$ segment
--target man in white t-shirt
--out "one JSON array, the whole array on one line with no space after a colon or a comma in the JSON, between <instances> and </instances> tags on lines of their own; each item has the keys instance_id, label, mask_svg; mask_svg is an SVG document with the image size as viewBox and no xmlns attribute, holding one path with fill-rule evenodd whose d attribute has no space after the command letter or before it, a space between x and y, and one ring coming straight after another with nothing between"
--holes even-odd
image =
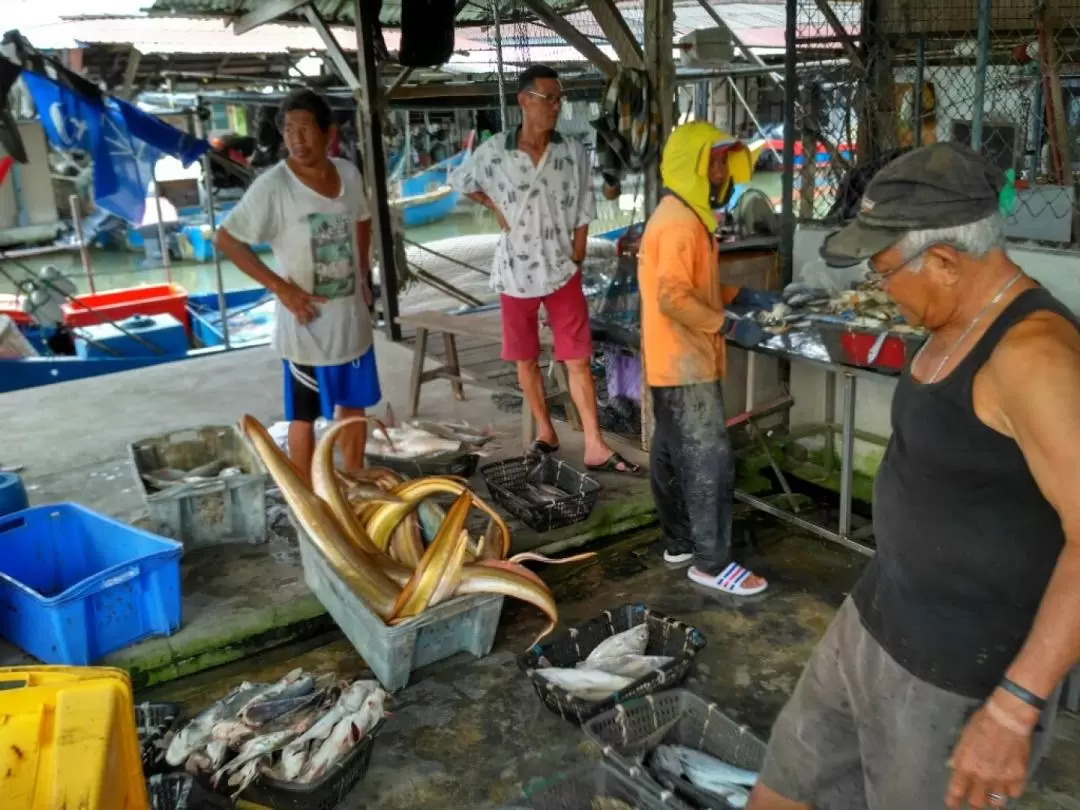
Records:
<instances>
[{"instance_id":1,"label":"man in white t-shirt","mask_svg":"<svg viewBox=\"0 0 1080 810\"><path fill-rule=\"evenodd\" d=\"M220 226L214 244L244 272L276 295L278 304L272 344L283 359L285 417L290 422L288 440L290 458L304 474L309 476L314 449L314 422L320 415L328 419L362 415L382 398L372 344L370 264L370 217L358 169L347 161L328 157L327 148L336 130L327 101L311 90L293 92L282 104L279 120L289 157L260 175ZM363 467L367 428L361 424L344 431L342 452L347 471ZM260 242L269 242L279 270L269 269L249 247Z\"/></svg>"}]
</instances>

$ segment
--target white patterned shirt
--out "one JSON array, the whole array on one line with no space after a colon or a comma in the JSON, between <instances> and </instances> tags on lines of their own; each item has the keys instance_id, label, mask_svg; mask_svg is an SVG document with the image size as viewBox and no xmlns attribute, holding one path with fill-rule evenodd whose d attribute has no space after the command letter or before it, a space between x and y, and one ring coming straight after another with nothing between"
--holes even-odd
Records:
<instances>
[{"instance_id":1,"label":"white patterned shirt","mask_svg":"<svg viewBox=\"0 0 1080 810\"><path fill-rule=\"evenodd\" d=\"M452 175L451 184L463 194L484 192L503 214L511 230L500 237L495 252L491 277L492 289L515 298L531 298L547 296L564 286L579 269L572 259L574 230L595 218L596 207L588 158L583 145L553 132L547 148L539 163L534 165L530 156L517 146L520 128L492 137L475 150L474 154Z\"/></svg>"},{"instance_id":2,"label":"white patterned shirt","mask_svg":"<svg viewBox=\"0 0 1080 810\"><path fill-rule=\"evenodd\" d=\"M268 241L276 261L278 274L289 279L306 292L328 299L317 306L320 316L304 325L299 324L292 312L277 302L272 344L281 357L298 364L316 366L336 365L356 360L371 349L373 338L370 314L356 282L357 268L356 223L370 218L359 171L351 162L333 157L342 188L335 199L322 196L301 182L283 160L259 176L220 225L237 239L249 245Z\"/></svg>"}]
</instances>

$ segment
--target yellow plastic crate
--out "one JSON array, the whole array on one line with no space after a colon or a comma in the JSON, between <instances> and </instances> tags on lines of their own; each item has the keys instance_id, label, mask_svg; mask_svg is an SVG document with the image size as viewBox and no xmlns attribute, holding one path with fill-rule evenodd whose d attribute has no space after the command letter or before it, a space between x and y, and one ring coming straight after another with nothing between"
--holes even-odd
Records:
<instances>
[{"instance_id":1,"label":"yellow plastic crate","mask_svg":"<svg viewBox=\"0 0 1080 810\"><path fill-rule=\"evenodd\" d=\"M135 722L131 685L126 673L119 669L82 667L21 667L0 669L0 796L5 810L147 810L148 801Z\"/></svg>"}]
</instances>

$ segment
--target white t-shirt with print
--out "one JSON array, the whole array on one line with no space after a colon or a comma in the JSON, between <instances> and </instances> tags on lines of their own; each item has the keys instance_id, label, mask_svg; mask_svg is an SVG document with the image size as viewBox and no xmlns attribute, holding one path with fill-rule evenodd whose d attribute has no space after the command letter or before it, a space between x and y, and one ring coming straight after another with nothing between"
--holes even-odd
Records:
<instances>
[{"instance_id":1,"label":"white t-shirt with print","mask_svg":"<svg viewBox=\"0 0 1080 810\"><path fill-rule=\"evenodd\" d=\"M221 224L234 238L248 244L269 243L278 267L277 272L308 293L329 299L317 305L320 317L300 326L292 312L277 302L272 345L282 358L298 364L317 366L336 365L353 361L367 352L372 344L372 323L357 278L356 223L370 218L359 172L349 161L333 158L342 186L336 199L322 196L301 182L284 160L260 175Z\"/></svg>"},{"instance_id":2,"label":"white t-shirt with print","mask_svg":"<svg viewBox=\"0 0 1080 810\"><path fill-rule=\"evenodd\" d=\"M518 128L491 136L454 174L450 182L462 193L485 192L506 218L511 230L501 235L497 244L492 267L491 284L496 291L515 298L531 298L547 296L564 286L579 269L572 259L574 230L592 221L597 212L589 162L584 146L553 131L548 147L539 163L534 165L530 156L518 148Z\"/></svg>"}]
</instances>

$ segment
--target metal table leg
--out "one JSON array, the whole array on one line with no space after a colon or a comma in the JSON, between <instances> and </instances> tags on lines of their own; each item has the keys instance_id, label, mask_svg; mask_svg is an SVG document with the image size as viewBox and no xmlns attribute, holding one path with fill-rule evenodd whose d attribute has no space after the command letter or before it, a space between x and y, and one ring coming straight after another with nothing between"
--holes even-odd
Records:
<instances>
[{"instance_id":1,"label":"metal table leg","mask_svg":"<svg viewBox=\"0 0 1080 810\"><path fill-rule=\"evenodd\" d=\"M839 535L847 540L851 536L852 488L854 457L855 409L856 397L856 376L851 373L844 373L843 410L841 460Z\"/></svg>"},{"instance_id":2,"label":"metal table leg","mask_svg":"<svg viewBox=\"0 0 1080 810\"><path fill-rule=\"evenodd\" d=\"M825 446L827 468L831 470L835 447L836 405L836 386L842 376L843 386L843 399L840 417L841 437L840 460L840 505L838 523L836 530L814 522L763 499L740 490L735 491L736 499L772 516L785 521L803 530L867 556L873 556L873 549L858 541L872 534L872 527L868 525L852 532L852 497L854 466L856 375L849 371L829 371L825 395L826 424ZM753 357L748 365L748 383L754 381ZM790 492L781 473L781 485L790 499ZM753 402L753 395L748 392L747 401Z\"/></svg>"}]
</instances>

